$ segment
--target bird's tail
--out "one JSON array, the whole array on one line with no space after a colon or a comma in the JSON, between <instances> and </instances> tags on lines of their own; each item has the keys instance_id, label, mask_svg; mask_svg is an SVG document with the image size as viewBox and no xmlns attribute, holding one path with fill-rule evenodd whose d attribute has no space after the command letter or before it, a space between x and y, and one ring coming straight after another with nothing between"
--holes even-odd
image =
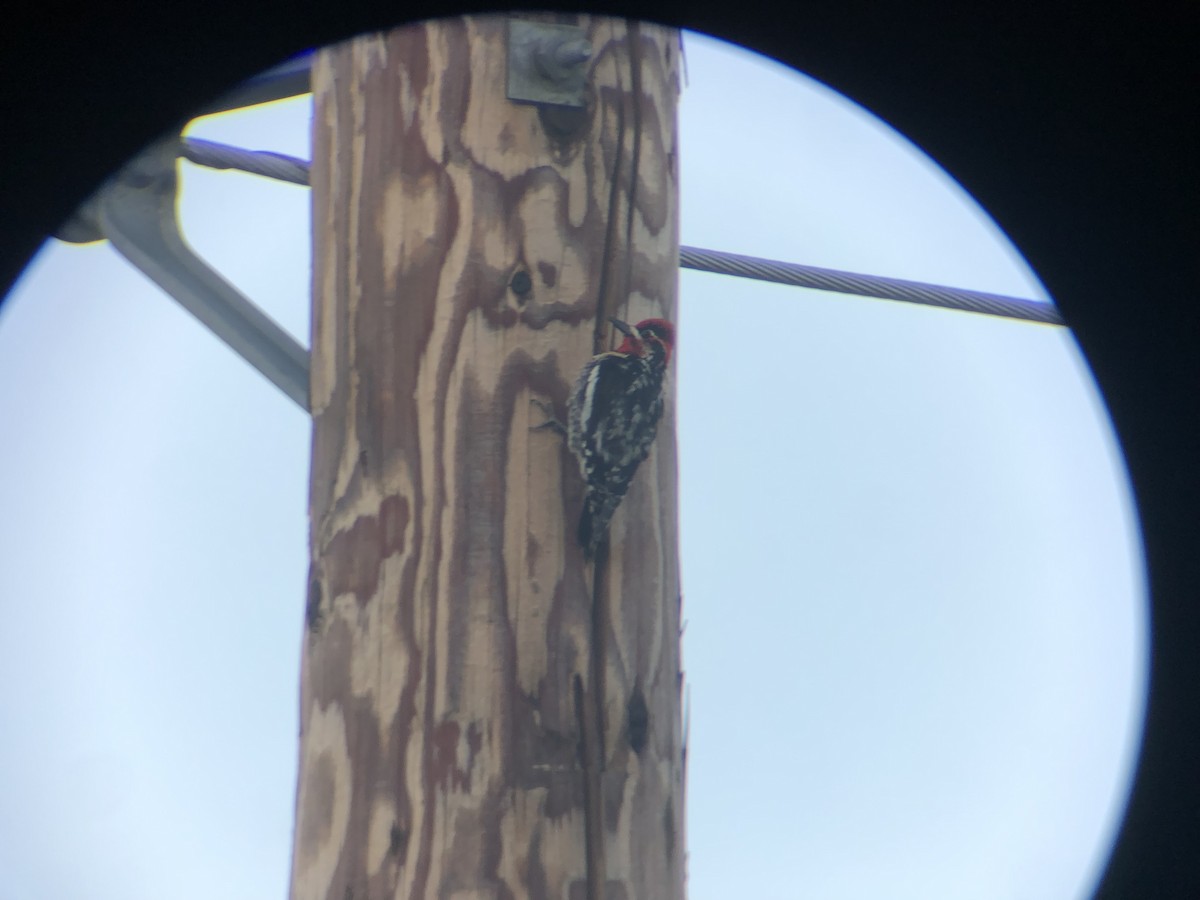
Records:
<instances>
[{"instance_id":1,"label":"bird's tail","mask_svg":"<svg viewBox=\"0 0 1200 900\"><path fill-rule=\"evenodd\" d=\"M600 543L604 540L609 523L622 497L601 490L588 490L579 524L578 539L586 558L591 559Z\"/></svg>"}]
</instances>

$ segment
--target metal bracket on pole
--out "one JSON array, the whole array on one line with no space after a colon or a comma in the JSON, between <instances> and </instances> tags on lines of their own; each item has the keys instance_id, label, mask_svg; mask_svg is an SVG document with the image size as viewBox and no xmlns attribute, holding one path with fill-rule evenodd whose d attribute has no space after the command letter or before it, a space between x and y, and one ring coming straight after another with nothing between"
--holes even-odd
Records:
<instances>
[{"instance_id":1,"label":"metal bracket on pole","mask_svg":"<svg viewBox=\"0 0 1200 900\"><path fill-rule=\"evenodd\" d=\"M586 102L586 70L593 51L582 27L551 24L520 19L508 19L508 46L507 97L511 100L582 108Z\"/></svg>"},{"instance_id":2,"label":"metal bracket on pole","mask_svg":"<svg viewBox=\"0 0 1200 900\"><path fill-rule=\"evenodd\" d=\"M309 352L281 327L196 255L181 234L177 217L178 178L175 166L181 140L177 137L157 142L130 162L91 198L59 233L60 239L82 243L107 238L112 246L302 408L309 411Z\"/></svg>"}]
</instances>

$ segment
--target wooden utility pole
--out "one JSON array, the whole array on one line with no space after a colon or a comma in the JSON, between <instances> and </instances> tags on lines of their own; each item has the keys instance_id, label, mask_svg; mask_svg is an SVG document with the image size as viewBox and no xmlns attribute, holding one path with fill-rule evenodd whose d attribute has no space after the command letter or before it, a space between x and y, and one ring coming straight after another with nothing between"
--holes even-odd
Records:
<instances>
[{"instance_id":1,"label":"wooden utility pole","mask_svg":"<svg viewBox=\"0 0 1200 900\"><path fill-rule=\"evenodd\" d=\"M579 69L583 106L513 101L506 95L512 20L501 16L443 20L361 38L318 53L314 67L311 575L302 666L300 765L291 891L293 898L522 898L656 900L684 895L674 374L668 376L665 413L655 445L611 525L611 551L589 564L574 539L583 488L576 464L555 432L530 430L545 418L530 400L550 401L564 417L566 393L586 358L609 342L607 316L675 318L678 252L677 96L680 43L674 29L600 18L533 15L519 21L580 26L586 45L562 31L540 46L540 70Z\"/></svg>"}]
</instances>

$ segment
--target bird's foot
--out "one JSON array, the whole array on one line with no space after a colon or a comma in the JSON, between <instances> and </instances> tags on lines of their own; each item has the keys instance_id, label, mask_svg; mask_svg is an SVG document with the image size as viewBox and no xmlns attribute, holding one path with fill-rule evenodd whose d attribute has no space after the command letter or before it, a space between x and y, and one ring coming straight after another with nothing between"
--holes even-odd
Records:
<instances>
[{"instance_id":1,"label":"bird's foot","mask_svg":"<svg viewBox=\"0 0 1200 900\"><path fill-rule=\"evenodd\" d=\"M567 435L567 430L561 421L557 419L554 413L553 406L535 398L531 398L531 403L537 406L543 413L549 417L548 420L536 426L532 426L530 430L533 431L552 429L564 437Z\"/></svg>"}]
</instances>

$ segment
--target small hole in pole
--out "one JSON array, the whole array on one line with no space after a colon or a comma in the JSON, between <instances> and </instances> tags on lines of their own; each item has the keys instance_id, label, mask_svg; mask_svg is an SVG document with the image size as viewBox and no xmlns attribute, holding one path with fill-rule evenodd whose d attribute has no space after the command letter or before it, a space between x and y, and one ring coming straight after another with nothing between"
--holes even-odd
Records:
<instances>
[{"instance_id":1,"label":"small hole in pole","mask_svg":"<svg viewBox=\"0 0 1200 900\"><path fill-rule=\"evenodd\" d=\"M528 272L521 270L513 275L510 282L510 288L518 297L523 297L531 291L532 287L532 280Z\"/></svg>"}]
</instances>

